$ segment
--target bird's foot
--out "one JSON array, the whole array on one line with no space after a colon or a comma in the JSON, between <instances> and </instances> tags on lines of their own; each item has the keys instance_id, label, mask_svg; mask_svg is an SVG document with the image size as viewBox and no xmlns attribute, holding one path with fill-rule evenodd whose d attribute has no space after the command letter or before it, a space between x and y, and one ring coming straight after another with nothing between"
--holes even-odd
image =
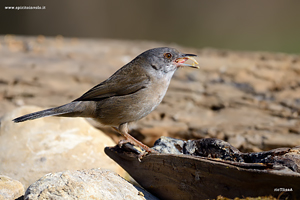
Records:
<instances>
[{"instance_id":1,"label":"bird's foot","mask_svg":"<svg viewBox=\"0 0 300 200\"><path fill-rule=\"evenodd\" d=\"M140 148L139 158L143 158L146 154L151 153L155 153L157 154L158 152L150 148L146 145L136 139L128 133L128 124L126 123L122 124L121 124L118 129L115 127L113 127L114 129L123 135L126 139L127 140L123 140L119 141L118 146L121 147L122 147L124 143L128 142L134 146L136 146ZM146 151L143 151L144 150Z\"/></svg>"},{"instance_id":2,"label":"bird's foot","mask_svg":"<svg viewBox=\"0 0 300 200\"><path fill-rule=\"evenodd\" d=\"M129 140L120 140L118 143L118 145L121 149L122 147L130 150L137 153L138 155L138 159L140 162L142 158L148 154L151 153L157 154L158 152L152 149L146 145L144 144L136 146Z\"/></svg>"}]
</instances>

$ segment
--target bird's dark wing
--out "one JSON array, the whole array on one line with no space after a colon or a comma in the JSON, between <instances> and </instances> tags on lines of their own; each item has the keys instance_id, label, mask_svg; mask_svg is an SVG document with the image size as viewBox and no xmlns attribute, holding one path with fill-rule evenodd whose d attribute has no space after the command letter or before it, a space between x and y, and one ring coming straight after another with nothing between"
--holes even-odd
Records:
<instances>
[{"instance_id":1,"label":"bird's dark wing","mask_svg":"<svg viewBox=\"0 0 300 200\"><path fill-rule=\"evenodd\" d=\"M73 101L87 101L98 100L114 96L120 96L132 94L146 87L150 80L150 77L144 72L142 68L130 66L125 66L120 69L108 79L92 88L80 97Z\"/></svg>"}]
</instances>

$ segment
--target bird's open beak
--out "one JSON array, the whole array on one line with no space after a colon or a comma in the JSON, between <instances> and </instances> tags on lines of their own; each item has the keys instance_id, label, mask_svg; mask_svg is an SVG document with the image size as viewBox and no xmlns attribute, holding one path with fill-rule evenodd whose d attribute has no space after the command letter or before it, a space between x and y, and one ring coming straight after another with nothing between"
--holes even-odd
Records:
<instances>
[{"instance_id":1,"label":"bird's open beak","mask_svg":"<svg viewBox=\"0 0 300 200\"><path fill-rule=\"evenodd\" d=\"M176 59L175 62L178 68L179 67L185 67L185 66L199 69L199 66L196 66L198 63L194 57L198 56L194 54L183 54L183 56L179 58ZM192 65L185 63L188 59L189 61L189 59L193 61Z\"/></svg>"}]
</instances>

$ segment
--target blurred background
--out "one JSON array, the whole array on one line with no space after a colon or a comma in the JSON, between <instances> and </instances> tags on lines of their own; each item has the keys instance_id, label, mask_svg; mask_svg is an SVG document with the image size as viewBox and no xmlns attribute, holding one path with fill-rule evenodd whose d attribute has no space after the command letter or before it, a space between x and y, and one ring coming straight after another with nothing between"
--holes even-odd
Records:
<instances>
[{"instance_id":1,"label":"blurred background","mask_svg":"<svg viewBox=\"0 0 300 200\"><path fill-rule=\"evenodd\" d=\"M79 0L50 1L26 0L21 1L7 0L1 0L2 6L0 16L2 20L0 33L5 34L54 36L59 35L66 37L102 38L159 41L170 43L175 43L186 46L199 48L208 47L237 50L282 52L300 54L300 44L299 40L300 32L300 1L262 0L241 1L197 0L171 0L167 1L163 0L114 0L110 1L96 0L83 1ZM5 10L3 6L24 6L22 5L46 6L46 10Z\"/></svg>"}]
</instances>

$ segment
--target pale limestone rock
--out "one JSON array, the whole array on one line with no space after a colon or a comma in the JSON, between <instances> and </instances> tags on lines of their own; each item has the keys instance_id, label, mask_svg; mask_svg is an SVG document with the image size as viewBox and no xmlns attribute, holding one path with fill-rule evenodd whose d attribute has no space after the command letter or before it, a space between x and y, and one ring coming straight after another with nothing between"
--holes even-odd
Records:
<instances>
[{"instance_id":1,"label":"pale limestone rock","mask_svg":"<svg viewBox=\"0 0 300 200\"><path fill-rule=\"evenodd\" d=\"M126 199L135 200L159 200L146 191L138 187L134 186L116 174L108 170L94 169L89 170L84 170L70 171L60 172L52 174L52 173L46 175L31 185L27 190L25 196L25 200L52 199L61 200L70 199L87 199L116 200L114 199L123 200L128 200Z\"/></svg>"},{"instance_id":2,"label":"pale limestone rock","mask_svg":"<svg viewBox=\"0 0 300 200\"><path fill-rule=\"evenodd\" d=\"M15 123L11 120L22 115L41 110L42 108L30 106L24 106L6 114L1 120L0 135L0 172L20 181L27 187L45 174L50 173L67 170L72 170L96 168L100 167L104 169L109 169L121 175L125 175L125 171L104 154L104 149L107 146L114 146L115 144L111 139L102 132L96 129L88 123L85 119L81 118L48 117L20 123Z\"/></svg>"},{"instance_id":3,"label":"pale limestone rock","mask_svg":"<svg viewBox=\"0 0 300 200\"><path fill-rule=\"evenodd\" d=\"M0 200L13 200L18 198L24 195L24 189L23 185L19 181L11 179L10 177L2 175L0 175Z\"/></svg>"}]
</instances>

